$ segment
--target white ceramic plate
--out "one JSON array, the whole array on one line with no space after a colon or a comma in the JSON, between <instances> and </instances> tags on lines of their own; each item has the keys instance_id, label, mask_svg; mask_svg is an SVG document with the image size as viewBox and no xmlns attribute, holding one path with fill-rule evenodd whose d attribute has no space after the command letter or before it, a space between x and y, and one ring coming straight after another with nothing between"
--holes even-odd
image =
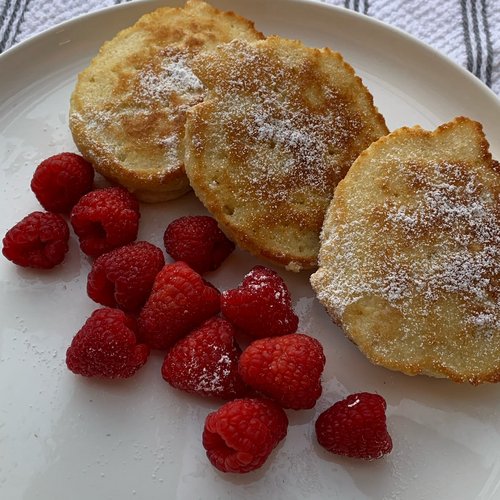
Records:
<instances>
[{"instance_id":1,"label":"white ceramic plate","mask_svg":"<svg viewBox=\"0 0 500 500\"><path fill-rule=\"evenodd\" d=\"M219 404L173 391L160 377L161 355L155 354L134 378L118 383L77 378L65 368L65 351L73 336L96 306L86 297L85 284L90 262L80 254L74 237L65 264L49 272L23 271L0 257L0 497L7 500L160 499L401 499L492 499L500 496L500 386L471 387L423 377L412 378L371 365L331 323L313 295L307 276L280 271L289 285L301 320L299 329L320 338L327 355L323 395L313 411L290 412L289 434L262 469L243 476L219 474L207 461L199 439L204 417ZM461 113L482 121L495 155L500 158L499 126L500 104L496 97L476 79L440 55L397 30L352 12L303 1L221 0L213 3L252 18L261 31L301 39L312 46L329 46L343 53L362 76L391 128L418 123L430 128ZM67 125L68 99L78 73L106 39L164 1L132 2L72 21L17 46L0 57L0 215L0 235L31 211L40 209L28 186L34 168L44 157L66 150L75 150ZM380 461L362 462L331 456L316 445L312 424L316 416L333 402L354 391L376 391L388 401L388 423L394 442L394 452ZM162 232L170 220L184 214L205 213L192 194L174 202L144 207L139 238L161 245ZM236 285L257 260L238 250L209 279L222 290Z\"/></svg>"}]
</instances>

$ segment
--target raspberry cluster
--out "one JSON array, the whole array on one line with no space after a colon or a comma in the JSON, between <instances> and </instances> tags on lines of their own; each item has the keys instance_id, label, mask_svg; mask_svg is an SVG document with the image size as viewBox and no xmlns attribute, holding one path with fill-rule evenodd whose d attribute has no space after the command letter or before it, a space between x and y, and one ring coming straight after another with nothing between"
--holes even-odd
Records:
<instances>
[{"instance_id":1,"label":"raspberry cluster","mask_svg":"<svg viewBox=\"0 0 500 500\"><path fill-rule=\"evenodd\" d=\"M292 308L290 293L281 277L274 271L262 266L255 266L244 278L237 288L224 291L220 296L220 315L212 317L179 338L167 352L162 367L163 378L174 388L203 396L230 400L206 418L202 439L208 458L213 465L222 472L245 473L260 467L287 433L286 409L300 410L313 408L322 392L321 377L326 362L321 344L315 338L297 331L298 319ZM319 443L333 453L367 459L378 458L392 450L392 442L387 430L385 418L385 401L380 396L363 393L355 404L339 402L321 415L316 424L316 434ZM161 316L158 301L171 310L175 307L164 297L158 297L153 317ZM181 293L171 293L170 297L177 296L182 309L190 302L184 300ZM242 350L237 342L238 337L250 343ZM167 332L169 327L165 325L157 331Z\"/></svg>"},{"instance_id":2,"label":"raspberry cluster","mask_svg":"<svg viewBox=\"0 0 500 500\"><path fill-rule=\"evenodd\" d=\"M40 163L35 170L31 183L31 188L39 202L46 211L36 211L29 214L11 228L3 238L2 254L8 259L19 266L42 269L50 269L62 263L68 250L69 230L67 223L60 214L69 212L80 197L92 189L94 176L94 168L80 156L73 153L63 153L49 157Z\"/></svg>"},{"instance_id":3,"label":"raspberry cluster","mask_svg":"<svg viewBox=\"0 0 500 500\"><path fill-rule=\"evenodd\" d=\"M3 240L3 255L20 266L48 269L61 263L68 249L69 227L62 214L66 214L79 241L81 251L94 260L87 281L87 296L102 306L94 311L74 337L65 355L68 370L86 377L129 378L146 363L151 349L166 351L161 371L164 380L177 390L226 401L219 409L209 414L204 425L202 440L209 461L221 472L246 473L261 467L287 433L288 419L285 410L312 409L322 394L321 378L326 361L320 341L306 334L298 332L299 320L293 309L290 292L280 274L264 266L256 266L247 273L236 288L220 292L201 275L218 268L235 248L210 216L183 216L168 225L164 234L165 250L175 261L167 264L162 250L146 241L135 242L139 230L140 208L137 199L122 187L93 189L93 168L84 159L72 153L61 153L42 162L35 171L30 187L47 212L33 212L8 231ZM337 402L318 417L314 426L319 444L333 453L367 459L379 458L392 450L392 442L386 426L386 403L380 395L359 392Z\"/></svg>"}]
</instances>

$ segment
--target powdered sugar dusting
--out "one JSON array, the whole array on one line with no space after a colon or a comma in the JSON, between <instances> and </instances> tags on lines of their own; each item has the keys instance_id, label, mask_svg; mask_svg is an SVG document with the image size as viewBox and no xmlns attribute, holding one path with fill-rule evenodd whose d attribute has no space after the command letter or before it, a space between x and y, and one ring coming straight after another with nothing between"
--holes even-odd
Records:
<instances>
[{"instance_id":1,"label":"powdered sugar dusting","mask_svg":"<svg viewBox=\"0 0 500 500\"><path fill-rule=\"evenodd\" d=\"M212 344L205 346L206 350L212 353L210 366L204 366L200 368L197 357L192 357L190 363L185 368L185 377L194 382L193 390L198 393L204 393L210 396L222 395L233 388L234 369L235 365L228 354L224 350L221 345Z\"/></svg>"},{"instance_id":2,"label":"powdered sugar dusting","mask_svg":"<svg viewBox=\"0 0 500 500\"><path fill-rule=\"evenodd\" d=\"M281 95L274 95L269 92L248 110L242 122L245 132L252 142L257 145L256 154L249 159L253 177L248 180L263 194L268 187L280 179L296 175L300 176L302 184L309 186L320 192L327 192L331 187L332 178L342 178L344 166L342 161L337 162L332 152L342 148L349 139L343 133L348 130L353 131L362 127L360 123L346 115L350 112L346 109L339 115L339 109L324 109L324 113L318 114L309 113L304 109L295 109L286 102L281 103ZM275 196L280 199L286 199L287 191L275 191ZM273 156L284 156L284 161L277 158L272 162ZM264 190L259 190L259 186L265 186ZM262 152L258 150L264 145Z\"/></svg>"},{"instance_id":3,"label":"powdered sugar dusting","mask_svg":"<svg viewBox=\"0 0 500 500\"><path fill-rule=\"evenodd\" d=\"M433 162L426 165L399 165L397 174L403 178L406 185L416 188L416 196L404 201L392 196L380 207L367 206L365 217L375 226L373 231L367 231L366 222L352 221L340 227L333 226L325 244L339 252L339 267L336 271L334 282L321 292L319 298L329 304L340 317L347 306L365 295L374 295L382 298L406 317L417 307L417 317L425 317L447 297L457 297L462 320L487 337L500 328L500 195L486 188L485 181L493 181L459 163ZM370 259L370 249L376 249L376 256L384 255L381 260Z\"/></svg>"},{"instance_id":4,"label":"powdered sugar dusting","mask_svg":"<svg viewBox=\"0 0 500 500\"><path fill-rule=\"evenodd\" d=\"M228 149L228 162L235 166L232 175L251 190L238 192L239 199L259 197L285 202L291 190L310 190L321 195L330 195L337 182L341 179L357 154L351 150L353 142L363 133L374 134L365 144L378 137L376 133L365 130L367 120L356 111L354 103L322 72L320 63L314 59L301 61L305 55L298 51L294 55L298 60L289 61L280 53L267 54L268 47L265 43L247 44L238 41L219 47L216 55L205 56L195 63L195 70L210 89L213 119L221 133L219 138L210 137L211 143L204 143L203 138L193 135L193 149L211 148L218 144Z\"/></svg>"},{"instance_id":5,"label":"powdered sugar dusting","mask_svg":"<svg viewBox=\"0 0 500 500\"><path fill-rule=\"evenodd\" d=\"M161 101L168 100L174 94L180 95L193 94L203 94L204 87L199 79L195 76L188 63L185 55L181 54L177 54L172 57L167 57L162 60L158 69L153 66L148 67L139 73L140 90L141 94L149 100Z\"/></svg>"},{"instance_id":6,"label":"powdered sugar dusting","mask_svg":"<svg viewBox=\"0 0 500 500\"><path fill-rule=\"evenodd\" d=\"M100 158L103 154L110 160L131 170L151 171L152 175L161 176L182 168L183 162L183 149L182 144L186 111L204 98L205 90L201 82L194 74L189 65L191 54L172 48L167 48L150 58L146 66L120 75L117 86L104 102L88 99L82 112L72 111L72 120L83 125L88 145L92 147L95 158ZM146 161L142 151L146 151L147 157Z\"/></svg>"}]
</instances>

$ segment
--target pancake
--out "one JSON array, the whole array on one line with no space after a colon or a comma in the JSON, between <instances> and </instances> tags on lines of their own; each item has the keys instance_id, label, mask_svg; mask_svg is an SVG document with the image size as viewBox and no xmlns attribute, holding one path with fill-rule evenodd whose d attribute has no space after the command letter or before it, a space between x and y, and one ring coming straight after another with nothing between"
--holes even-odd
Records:
<instances>
[{"instance_id":1,"label":"pancake","mask_svg":"<svg viewBox=\"0 0 500 500\"><path fill-rule=\"evenodd\" d=\"M198 55L192 62L192 69L208 90L205 100L187 111L185 168L194 191L228 236L241 247L258 256L294 271L316 267L319 247L319 235L325 213L335 188L360 152L388 131L383 118L374 106L372 96L341 55L329 49L315 49L304 46L301 42L273 36L261 41L251 42L237 40Z\"/></svg>"},{"instance_id":2,"label":"pancake","mask_svg":"<svg viewBox=\"0 0 500 500\"><path fill-rule=\"evenodd\" d=\"M418 127L399 129L376 142L360 155L338 187L326 215L321 237L319 268L311 277L311 283L320 301L346 334L373 363L411 375L422 374L475 384L500 381L500 165L492 159L481 124L464 117L459 117L431 132Z\"/></svg>"},{"instance_id":3,"label":"pancake","mask_svg":"<svg viewBox=\"0 0 500 500\"><path fill-rule=\"evenodd\" d=\"M190 61L195 54L236 38L252 40L263 38L262 34L255 30L253 23L231 12L222 12L199 0L189 0L183 8L161 8L143 16L132 26L118 33L112 40L105 43L87 68L80 74L71 99L69 123L75 143L84 157L91 162L99 173L129 189L142 201L155 202L176 198L190 189L183 165L183 144L185 113L186 109L202 100L205 92L204 87L190 69Z\"/></svg>"}]
</instances>

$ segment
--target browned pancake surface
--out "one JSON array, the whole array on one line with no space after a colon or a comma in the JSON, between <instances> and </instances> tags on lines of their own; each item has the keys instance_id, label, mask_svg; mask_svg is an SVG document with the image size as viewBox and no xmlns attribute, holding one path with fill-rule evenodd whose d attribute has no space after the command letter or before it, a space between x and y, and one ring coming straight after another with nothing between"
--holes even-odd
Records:
<instances>
[{"instance_id":1,"label":"browned pancake surface","mask_svg":"<svg viewBox=\"0 0 500 500\"><path fill-rule=\"evenodd\" d=\"M229 236L241 246L257 255L295 271L316 266L319 245L319 234L325 211L335 188L359 153L373 141L387 133L385 122L374 106L372 97L349 65L345 63L340 55L328 49L306 48L301 42L271 37L263 41L251 42L236 41L218 47L214 52L201 54L193 62L193 70L208 89L206 99L189 110L186 125L186 171L195 192Z\"/></svg>"},{"instance_id":2,"label":"browned pancake surface","mask_svg":"<svg viewBox=\"0 0 500 500\"><path fill-rule=\"evenodd\" d=\"M312 276L311 282L319 298L333 318L369 359L378 364L413 375L420 373L474 384L500 381L500 167L492 159L480 123L461 117L430 132L417 127L400 129L377 141L358 158L344 180L339 184L324 223L318 271Z\"/></svg>"}]
</instances>

